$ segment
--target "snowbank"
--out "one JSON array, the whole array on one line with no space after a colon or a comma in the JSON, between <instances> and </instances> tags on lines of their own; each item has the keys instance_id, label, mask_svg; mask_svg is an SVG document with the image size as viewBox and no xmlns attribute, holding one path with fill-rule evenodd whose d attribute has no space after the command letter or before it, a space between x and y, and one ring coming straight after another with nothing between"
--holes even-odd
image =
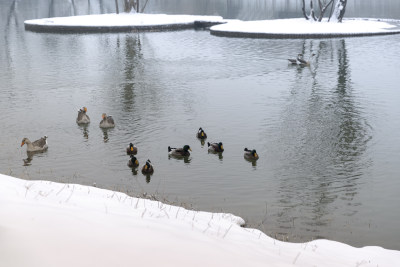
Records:
<instances>
[{"instance_id":1,"label":"snowbank","mask_svg":"<svg viewBox=\"0 0 400 267\"><path fill-rule=\"evenodd\" d=\"M24 22L26 30L53 32L104 32L115 31L119 32L124 31L144 31L167 30L176 29L195 28L195 22L203 22L211 25L223 22L223 18L219 16L205 16L183 15L150 14L134 13L121 13L119 14L109 14L91 15L64 17L45 18L41 19L27 20Z\"/></svg>"},{"instance_id":2,"label":"snowbank","mask_svg":"<svg viewBox=\"0 0 400 267\"><path fill-rule=\"evenodd\" d=\"M392 34L396 34L400 33L400 21L394 20L362 19L344 19L342 23L336 23L324 21L322 22L317 22L301 18L296 19L284 19L272 20L250 21L233 21L223 24L212 26L210 30L212 34L221 36L242 37L267 38L320 38L337 37L362 36Z\"/></svg>"},{"instance_id":3,"label":"snowbank","mask_svg":"<svg viewBox=\"0 0 400 267\"><path fill-rule=\"evenodd\" d=\"M0 265L9 267L22 266L38 267L55 266L154 266L332 266L393 266L400 262L400 251L387 250L379 247L356 248L337 242L322 240L296 244L277 241L254 229L247 229L239 226L245 222L240 218L230 214L214 213L192 211L154 201L130 197L125 194L97 188L73 184L63 184L45 181L27 181L0 174Z\"/></svg>"}]
</instances>

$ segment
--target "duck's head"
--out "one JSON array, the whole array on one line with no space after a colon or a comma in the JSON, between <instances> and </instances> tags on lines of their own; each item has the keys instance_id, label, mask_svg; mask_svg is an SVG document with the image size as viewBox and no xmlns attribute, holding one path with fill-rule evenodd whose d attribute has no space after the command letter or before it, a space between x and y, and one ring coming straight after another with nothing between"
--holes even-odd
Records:
<instances>
[{"instance_id":1,"label":"duck's head","mask_svg":"<svg viewBox=\"0 0 400 267\"><path fill-rule=\"evenodd\" d=\"M30 142L29 141L27 138L23 138L21 143L21 147L26 143Z\"/></svg>"},{"instance_id":2,"label":"duck's head","mask_svg":"<svg viewBox=\"0 0 400 267\"><path fill-rule=\"evenodd\" d=\"M83 107L82 110L85 114L87 112L87 108L85 107Z\"/></svg>"},{"instance_id":3,"label":"duck's head","mask_svg":"<svg viewBox=\"0 0 400 267\"><path fill-rule=\"evenodd\" d=\"M149 170L147 169L151 168L151 161L148 159L146 162L145 166L144 167L145 170Z\"/></svg>"},{"instance_id":4,"label":"duck's head","mask_svg":"<svg viewBox=\"0 0 400 267\"><path fill-rule=\"evenodd\" d=\"M106 113L103 113L102 116L103 121L106 117L107 116Z\"/></svg>"},{"instance_id":5,"label":"duck's head","mask_svg":"<svg viewBox=\"0 0 400 267\"><path fill-rule=\"evenodd\" d=\"M139 163L136 157L132 155L129 157L131 158L131 162L134 164L139 165Z\"/></svg>"},{"instance_id":6,"label":"duck's head","mask_svg":"<svg viewBox=\"0 0 400 267\"><path fill-rule=\"evenodd\" d=\"M188 151L188 150L192 151L189 145L185 145L183 148L184 151Z\"/></svg>"},{"instance_id":7,"label":"duck's head","mask_svg":"<svg viewBox=\"0 0 400 267\"><path fill-rule=\"evenodd\" d=\"M251 153L254 158L258 158L258 155L255 149L254 148L251 152Z\"/></svg>"},{"instance_id":8,"label":"duck's head","mask_svg":"<svg viewBox=\"0 0 400 267\"><path fill-rule=\"evenodd\" d=\"M132 153L134 149L134 147L133 143L130 143L129 145L129 149Z\"/></svg>"},{"instance_id":9,"label":"duck's head","mask_svg":"<svg viewBox=\"0 0 400 267\"><path fill-rule=\"evenodd\" d=\"M219 142L218 145L219 149L223 150L224 149L223 146L222 142Z\"/></svg>"}]
</instances>

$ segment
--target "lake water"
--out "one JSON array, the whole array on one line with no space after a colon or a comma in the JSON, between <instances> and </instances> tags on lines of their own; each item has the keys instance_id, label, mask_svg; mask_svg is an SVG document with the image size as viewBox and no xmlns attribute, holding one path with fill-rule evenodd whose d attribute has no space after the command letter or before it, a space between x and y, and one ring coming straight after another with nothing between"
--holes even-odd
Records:
<instances>
[{"instance_id":1,"label":"lake water","mask_svg":"<svg viewBox=\"0 0 400 267\"><path fill-rule=\"evenodd\" d=\"M356 246L376 245L400 250L400 104L400 63L400 35L359 38L308 40L282 40L223 38L210 35L208 31L191 30L171 32L91 34L53 34L25 32L23 20L36 18L114 12L113 1L0 1L0 111L2 118L0 145L0 172L30 180L41 179L90 185L122 191L132 195L155 194L162 200L200 210L234 213L244 218L250 227L255 227L278 239L297 242L320 238L336 240ZM153 13L167 13L221 15L227 18L256 19L300 17L300 3L290 1L150 1L146 10ZM400 1L360 1L349 2L347 16L400 19ZM138 146L138 158L141 165L149 158L154 163L155 173L150 178L131 171L127 166L128 157L124 151L130 141ZM34 140L44 135L48 136L49 150L27 161L26 147L19 147L24 136ZM223 142L226 151L221 155L209 154L206 146L194 137L199 127L205 128L210 142ZM307 54L316 53L315 61L310 67L300 68L288 65L287 58L301 53ZM168 158L167 146L181 146L189 144L193 151L188 161ZM92 121L88 127L78 126L75 121L78 107L86 106ZM114 116L117 127L104 132L98 127L103 111ZM260 159L254 164L243 159L244 147L257 149Z\"/></svg>"}]
</instances>

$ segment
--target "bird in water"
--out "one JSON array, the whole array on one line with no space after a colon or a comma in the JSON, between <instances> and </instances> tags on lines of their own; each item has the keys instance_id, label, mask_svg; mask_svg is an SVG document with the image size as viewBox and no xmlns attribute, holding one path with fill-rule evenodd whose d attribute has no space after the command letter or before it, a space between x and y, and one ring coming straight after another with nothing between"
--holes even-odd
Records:
<instances>
[{"instance_id":1,"label":"bird in water","mask_svg":"<svg viewBox=\"0 0 400 267\"><path fill-rule=\"evenodd\" d=\"M211 152L223 152L224 150L222 142L216 143L212 143L208 142L207 145L208 143L208 151Z\"/></svg>"},{"instance_id":2,"label":"bird in water","mask_svg":"<svg viewBox=\"0 0 400 267\"><path fill-rule=\"evenodd\" d=\"M154 171L154 169L152 165L150 160L148 159L145 164L142 168L142 173L146 175L147 174L152 174Z\"/></svg>"},{"instance_id":3,"label":"bird in water","mask_svg":"<svg viewBox=\"0 0 400 267\"><path fill-rule=\"evenodd\" d=\"M25 143L27 146L27 152L42 152L48 149L47 136L45 136L41 138L33 142L32 142L27 138L23 138L22 142L21 143L21 148Z\"/></svg>"},{"instance_id":4,"label":"bird in water","mask_svg":"<svg viewBox=\"0 0 400 267\"><path fill-rule=\"evenodd\" d=\"M300 58L298 59L300 63L298 64L301 66L309 66L312 59L315 55L313 52L313 55L312 53L307 61L302 58Z\"/></svg>"},{"instance_id":5,"label":"bird in water","mask_svg":"<svg viewBox=\"0 0 400 267\"><path fill-rule=\"evenodd\" d=\"M134 143L130 143L128 147L126 149L127 154L130 155L136 155L138 150L137 151L137 147L132 144Z\"/></svg>"},{"instance_id":6,"label":"bird in water","mask_svg":"<svg viewBox=\"0 0 400 267\"><path fill-rule=\"evenodd\" d=\"M198 137L196 138L202 139L206 139L207 137L207 135L201 127L200 127L198 131L196 136Z\"/></svg>"},{"instance_id":7,"label":"bird in water","mask_svg":"<svg viewBox=\"0 0 400 267\"><path fill-rule=\"evenodd\" d=\"M78 115L76 121L79 124L86 124L90 123L90 119L88 115L86 114L87 110L87 108L85 107L82 108L78 110Z\"/></svg>"},{"instance_id":8,"label":"bird in water","mask_svg":"<svg viewBox=\"0 0 400 267\"><path fill-rule=\"evenodd\" d=\"M245 153L244 151L244 157L249 160L258 160L259 158L259 157L255 149L251 150L250 150L246 148L244 149Z\"/></svg>"},{"instance_id":9,"label":"bird in water","mask_svg":"<svg viewBox=\"0 0 400 267\"><path fill-rule=\"evenodd\" d=\"M296 65L300 64L300 59L303 59L303 54L298 54L297 58L295 59L288 59L288 60L292 65Z\"/></svg>"},{"instance_id":10,"label":"bird in water","mask_svg":"<svg viewBox=\"0 0 400 267\"><path fill-rule=\"evenodd\" d=\"M100 127L103 128L111 128L115 127L115 123L114 120L111 115L109 116L106 115L106 113L103 113L102 116L102 121L100 123Z\"/></svg>"},{"instance_id":11,"label":"bird in water","mask_svg":"<svg viewBox=\"0 0 400 267\"><path fill-rule=\"evenodd\" d=\"M137 159L134 155L130 155L130 160L128 162L128 166L133 168L137 168L139 165L139 163Z\"/></svg>"},{"instance_id":12,"label":"bird in water","mask_svg":"<svg viewBox=\"0 0 400 267\"><path fill-rule=\"evenodd\" d=\"M183 148L171 148L169 145L168 148L169 155L177 157L188 157L190 154L191 153L188 151L192 151L189 145L184 145Z\"/></svg>"}]
</instances>

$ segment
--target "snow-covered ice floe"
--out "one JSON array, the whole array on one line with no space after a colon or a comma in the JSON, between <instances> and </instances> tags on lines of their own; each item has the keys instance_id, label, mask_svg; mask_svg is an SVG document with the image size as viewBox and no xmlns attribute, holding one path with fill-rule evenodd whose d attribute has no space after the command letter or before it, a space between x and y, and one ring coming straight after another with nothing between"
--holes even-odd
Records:
<instances>
[{"instance_id":1,"label":"snow-covered ice floe","mask_svg":"<svg viewBox=\"0 0 400 267\"><path fill-rule=\"evenodd\" d=\"M225 24L215 25L210 28L211 33L218 36L239 37L264 38L321 38L342 37L399 34L400 32L400 20L372 19L344 19L342 23L328 22L325 20L321 22L317 22L300 18L294 19L281 19L271 20L249 21L232 21Z\"/></svg>"},{"instance_id":2,"label":"snow-covered ice floe","mask_svg":"<svg viewBox=\"0 0 400 267\"><path fill-rule=\"evenodd\" d=\"M122 13L118 14L108 14L90 15L63 17L58 17L38 19L28 20L24 21L25 28L26 30L43 32L114 32L137 31L150 31L173 30L190 28L194 28L197 23L208 25L218 24L223 22L223 17L217 16L176 15L156 14L131 13Z\"/></svg>"},{"instance_id":3,"label":"snow-covered ice floe","mask_svg":"<svg viewBox=\"0 0 400 267\"><path fill-rule=\"evenodd\" d=\"M231 214L193 211L155 201L131 197L123 193L83 185L58 183L46 181L28 181L0 174L0 265L10 267L28 266L33 267L59 266L57 267L104 266L226 266L342 266L398 266L400 262L400 251L390 250L379 247L370 247L356 248L342 243L326 240L319 240L303 243L289 243L276 240L255 229L243 228L244 220Z\"/></svg>"}]
</instances>

